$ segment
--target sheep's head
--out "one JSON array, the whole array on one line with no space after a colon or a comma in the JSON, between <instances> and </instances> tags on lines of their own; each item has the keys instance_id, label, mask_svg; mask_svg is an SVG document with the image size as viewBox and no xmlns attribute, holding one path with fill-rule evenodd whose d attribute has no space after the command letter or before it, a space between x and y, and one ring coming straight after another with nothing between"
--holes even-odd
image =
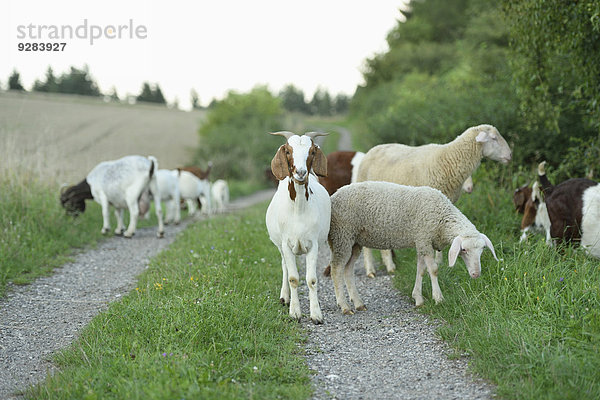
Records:
<instances>
[{"instance_id":1,"label":"sheep's head","mask_svg":"<svg viewBox=\"0 0 600 400\"><path fill-rule=\"evenodd\" d=\"M483 156L502 163L507 164L512 158L512 152L507 142L500 134L496 128L490 125L480 125L474 128L479 132L476 137L476 142L482 144L482 150Z\"/></svg>"},{"instance_id":2,"label":"sheep's head","mask_svg":"<svg viewBox=\"0 0 600 400\"><path fill-rule=\"evenodd\" d=\"M84 212L86 208L85 200L92 197L90 188L86 180L81 181L79 184L61 188L60 197L61 204L66 211L68 215L75 216L75 217Z\"/></svg>"},{"instance_id":3,"label":"sheep's head","mask_svg":"<svg viewBox=\"0 0 600 400\"><path fill-rule=\"evenodd\" d=\"M474 184L471 176L469 176L465 181L462 186L462 190L469 194L472 193Z\"/></svg>"},{"instance_id":4,"label":"sheep's head","mask_svg":"<svg viewBox=\"0 0 600 400\"><path fill-rule=\"evenodd\" d=\"M495 259L498 260L495 253L493 245L487 236L481 233L476 236L457 236L452 243L448 254L449 266L451 267L455 265L458 255L460 255L467 267L469 273L472 278L479 278L481 271L480 257L485 247L488 247L491 251Z\"/></svg>"},{"instance_id":5,"label":"sheep's head","mask_svg":"<svg viewBox=\"0 0 600 400\"><path fill-rule=\"evenodd\" d=\"M318 176L327 176L327 159L319 147L313 140L314 137L328 135L324 133L310 132L302 136L295 135L291 132L278 132L270 134L283 136L287 139L286 143L280 147L271 162L271 169L274 175L279 181L289 177L299 184L305 184L308 179L308 175L311 170Z\"/></svg>"}]
</instances>

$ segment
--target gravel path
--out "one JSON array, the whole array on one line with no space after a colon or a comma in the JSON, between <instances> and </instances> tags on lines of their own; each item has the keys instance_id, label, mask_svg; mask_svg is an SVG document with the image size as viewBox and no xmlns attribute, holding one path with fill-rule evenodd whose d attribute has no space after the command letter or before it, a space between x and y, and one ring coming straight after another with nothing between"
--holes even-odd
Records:
<instances>
[{"instance_id":1,"label":"gravel path","mask_svg":"<svg viewBox=\"0 0 600 400\"><path fill-rule=\"evenodd\" d=\"M315 390L314 399L490 399L493 395L493 386L467 373L467 361L463 359L450 360L446 356L452 352L435 334L437 325L416 312L411 299L400 295L393 287L391 277L382 272L374 279L366 278L361 255L355 265L357 288L368 310L349 316L342 315L336 302L331 279L319 276L319 299L325 321L323 325L313 325L308 317L302 320L308 330L307 361L314 374L312 379ZM319 265L326 266L330 255L329 248L324 248L319 253ZM305 294L301 297L302 309L308 312L307 287L303 286Z\"/></svg>"},{"instance_id":2,"label":"gravel path","mask_svg":"<svg viewBox=\"0 0 600 400\"><path fill-rule=\"evenodd\" d=\"M54 367L50 361L51 354L73 342L80 331L97 314L106 309L108 304L133 289L137 276L147 268L149 260L168 246L187 225L195 219L187 218L178 226L169 225L165 227L165 239L156 239L156 227L138 229L133 239L112 237L103 241L95 248L76 255L74 261L56 270L52 276L40 278L30 285L10 287L7 297L0 299L0 384L0 399L14 399L22 397L15 393L44 379L47 373L53 371ZM266 190L231 203L231 209L239 209L271 198L274 190Z\"/></svg>"},{"instance_id":3,"label":"gravel path","mask_svg":"<svg viewBox=\"0 0 600 400\"><path fill-rule=\"evenodd\" d=\"M315 399L486 399L492 397L493 387L469 375L465 360L447 360L448 348L434 333L436 326L414 311L412 304L393 289L390 277L383 275L371 280L365 277L361 258L356 266L358 289L369 310L350 316L342 316L336 305L331 280L321 276L319 280L319 296L325 320L324 325L314 326L307 317L301 321L308 331L307 363L314 372ZM135 284L137 275L146 269L150 259L169 245L190 222L189 218L178 226L167 226L165 239L155 239L155 228L139 229L131 240L116 237L105 240L95 248L78 254L73 262L66 264L50 277L40 278L31 285L12 288L0 302L0 399L18 399L18 391L45 378L54 368L50 361L51 354L73 342L81 329L110 303L130 291ZM274 190L267 190L231 204L231 209L239 209L270 198ZM305 283L300 298L303 310L309 312ZM319 265L326 265L329 258L329 248L321 251Z\"/></svg>"}]
</instances>

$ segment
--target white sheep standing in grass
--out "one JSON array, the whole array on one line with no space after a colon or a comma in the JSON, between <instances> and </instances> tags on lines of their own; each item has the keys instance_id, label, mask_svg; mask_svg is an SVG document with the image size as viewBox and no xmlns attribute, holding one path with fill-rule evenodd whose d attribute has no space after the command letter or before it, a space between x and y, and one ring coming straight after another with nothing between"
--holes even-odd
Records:
<instances>
[{"instance_id":1,"label":"white sheep standing in grass","mask_svg":"<svg viewBox=\"0 0 600 400\"><path fill-rule=\"evenodd\" d=\"M342 187L332 197L331 225L328 238L332 253L331 260L331 271L337 303L344 314L352 314L342 288L342 271L349 295L357 310L367 310L356 289L353 265L360 254L362 246L380 249L399 248L417 248L417 271L415 284L412 295L418 307L425 302L422 295L422 279L427 269L432 283L432 296L437 304L444 299L437 280L438 265L435 261L435 251L441 251L446 245L451 244L448 256L450 266L453 267L459 254L463 259L472 278L478 278L481 272L480 256L486 245L497 260L492 242L474 226L439 190L428 187L414 187L385 182L363 182Z\"/></svg>"},{"instance_id":2,"label":"white sheep standing in grass","mask_svg":"<svg viewBox=\"0 0 600 400\"><path fill-rule=\"evenodd\" d=\"M464 183L480 164L483 157L506 164L511 160L512 155L510 147L494 126L484 124L469 128L450 143L442 144L429 144L421 146L410 146L394 143L378 145L369 150L360 163L356 181L384 181L413 186L428 186L438 189L454 203L458 200ZM365 267L368 276L375 277L374 259L371 250L367 248L364 253ZM391 251L386 249L381 255L389 273L395 270Z\"/></svg>"},{"instance_id":3,"label":"white sheep standing in grass","mask_svg":"<svg viewBox=\"0 0 600 400\"><path fill-rule=\"evenodd\" d=\"M155 157L127 156L117 160L101 162L91 170L85 179L76 185L65 188L61 193L61 202L64 208L70 213L76 215L85 211L85 199L93 199L100 204L102 208L103 222L102 233L107 234L110 229L110 206L114 207L117 220L116 234L129 238L133 236L136 229L138 216L143 216L150 208L148 191L154 196L155 210L158 220L158 237L164 237L164 228L160 200L160 191L157 184L156 174L158 163ZM125 232L123 217L125 208L129 210L130 219L128 228Z\"/></svg>"},{"instance_id":4,"label":"white sheep standing in grass","mask_svg":"<svg viewBox=\"0 0 600 400\"><path fill-rule=\"evenodd\" d=\"M224 212L229 202L229 189L228 185L226 181L222 179L219 179L212 183L211 191L213 199L214 206L215 212Z\"/></svg>"},{"instance_id":5,"label":"white sheep standing in grass","mask_svg":"<svg viewBox=\"0 0 600 400\"><path fill-rule=\"evenodd\" d=\"M296 264L296 256L306 254L306 279L309 291L310 317L315 324L323 323L323 319L317 295L317 276L316 272L319 247L325 244L329 228L331 205L328 192L319 182L317 176L327 176L327 159L319 147L313 142L313 138L325 134L312 132L299 136L289 132L278 132L273 134L283 136L288 140L278 150L271 163L272 173L280 182L266 213L266 223L270 239L277 247L281 254L283 275L279 301L289 305L289 315L298 320L302 317L298 296L299 276Z\"/></svg>"}]
</instances>

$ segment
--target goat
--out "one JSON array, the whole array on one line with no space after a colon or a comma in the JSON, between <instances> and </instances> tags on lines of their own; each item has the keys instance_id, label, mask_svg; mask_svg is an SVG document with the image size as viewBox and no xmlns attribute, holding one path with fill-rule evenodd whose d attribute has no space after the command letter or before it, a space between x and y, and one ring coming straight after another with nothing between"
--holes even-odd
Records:
<instances>
[{"instance_id":1,"label":"goat","mask_svg":"<svg viewBox=\"0 0 600 400\"><path fill-rule=\"evenodd\" d=\"M356 162L353 160L361 159L364 153L352 151L336 151L327 155L328 176L319 178L319 182L323 185L328 192L330 196L336 192L340 188L351 183L353 169Z\"/></svg>"},{"instance_id":2,"label":"goat","mask_svg":"<svg viewBox=\"0 0 600 400\"><path fill-rule=\"evenodd\" d=\"M299 275L296 265L296 256L306 253L306 279L309 290L310 310L310 318L316 324L322 324L323 318L318 299L316 267L319 247L325 244L329 230L331 211L331 204L328 192L318 181L317 176L327 176L327 159L319 147L314 143L313 138L326 134L314 132L299 136L289 132L277 132L271 134L286 137L286 143L279 148L271 163L272 172L279 181L278 188L269 205L266 214L266 224L271 241L277 246L281 255L283 276L280 294L280 301L285 304L289 304L289 315L298 320L302 317L298 296Z\"/></svg>"},{"instance_id":3,"label":"goat","mask_svg":"<svg viewBox=\"0 0 600 400\"><path fill-rule=\"evenodd\" d=\"M172 222L179 224L181 219L180 198L181 198L178 179L179 171L171 170L161 169L157 171L157 181L161 196L160 200L166 202L166 209L165 224Z\"/></svg>"},{"instance_id":4,"label":"goat","mask_svg":"<svg viewBox=\"0 0 600 400\"><path fill-rule=\"evenodd\" d=\"M229 190L228 185L226 181L222 179L218 179L212 184L211 193L215 206L215 211L220 212L224 212L229 202Z\"/></svg>"},{"instance_id":5,"label":"goat","mask_svg":"<svg viewBox=\"0 0 600 400\"><path fill-rule=\"evenodd\" d=\"M210 184L208 179L200 179L195 175L189 171L177 169L179 173L178 178L179 188L181 199L187 202L189 214L194 214L196 210L196 203L200 201L201 196L206 199L206 203L202 208L203 212L209 213L211 207L210 194Z\"/></svg>"},{"instance_id":6,"label":"goat","mask_svg":"<svg viewBox=\"0 0 600 400\"><path fill-rule=\"evenodd\" d=\"M134 235L137 223L138 215L143 215L149 208L149 198L145 194L148 190L155 198L155 210L159 223L157 237L164 237L164 228L160 200L160 195L155 172L159 166L155 157L127 156L117 160L101 162L91 170L87 177L76 185L65 188L61 192L60 200L62 205L68 213L75 216L85 211L85 200L93 199L101 205L103 218L102 234L106 234L110 229L110 217L109 206L113 205L118 223L114 233L129 238ZM125 208L129 209L130 217L128 229L124 232L123 213Z\"/></svg>"}]
</instances>

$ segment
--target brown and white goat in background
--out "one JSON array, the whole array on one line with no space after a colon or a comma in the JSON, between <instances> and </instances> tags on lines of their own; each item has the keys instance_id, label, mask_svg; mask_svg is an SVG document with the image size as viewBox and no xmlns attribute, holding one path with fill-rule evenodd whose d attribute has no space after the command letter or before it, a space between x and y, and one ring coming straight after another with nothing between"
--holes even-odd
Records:
<instances>
[{"instance_id":1,"label":"brown and white goat in background","mask_svg":"<svg viewBox=\"0 0 600 400\"><path fill-rule=\"evenodd\" d=\"M323 319L317 295L317 263L319 247L325 245L329 231L331 210L331 204L329 194L319 182L317 176L327 176L327 159L319 147L313 141L314 137L326 134L313 132L300 136L287 132L272 133L287 138L286 143L279 148L271 163L272 172L279 181L278 188L271 201L266 213L266 223L270 239L277 247L281 254L283 275L279 301L289 305L289 315L298 320L302 317L298 296L299 276L296 264L296 257L306 253L306 279L309 291L310 317L315 324L323 323Z\"/></svg>"}]
</instances>

